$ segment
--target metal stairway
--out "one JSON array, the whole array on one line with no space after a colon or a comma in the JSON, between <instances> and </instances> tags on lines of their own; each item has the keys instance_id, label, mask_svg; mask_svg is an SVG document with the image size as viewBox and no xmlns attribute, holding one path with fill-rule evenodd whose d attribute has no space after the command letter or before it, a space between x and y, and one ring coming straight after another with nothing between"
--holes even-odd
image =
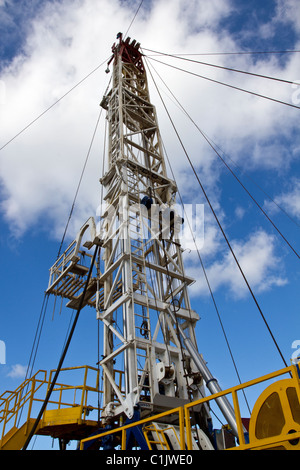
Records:
<instances>
[{"instance_id":1,"label":"metal stairway","mask_svg":"<svg viewBox=\"0 0 300 470\"><path fill-rule=\"evenodd\" d=\"M97 403L97 399L99 391L98 386L99 381L98 370L87 366L63 370L61 371L83 372L84 376L83 381L74 385L57 383L50 401L35 431L36 435L50 436L59 439L61 449L68 441L75 440L79 441L98 429L99 425L97 417L99 410L93 403ZM13 392L6 392L0 396L0 426L2 426L0 437L0 450L21 450L25 443L36 421L36 411L40 408L43 397L52 380L53 370L47 378L46 371L39 371L32 377L26 380ZM90 386L88 379L88 374L93 373L96 380L96 386ZM88 419L89 414L94 414L93 419Z\"/></svg>"},{"instance_id":2,"label":"metal stairway","mask_svg":"<svg viewBox=\"0 0 300 470\"><path fill-rule=\"evenodd\" d=\"M15 426L11 428L9 432L3 437L0 443L0 450L21 450L26 441L27 438L34 424L34 419L30 419L19 428L15 427Z\"/></svg>"}]
</instances>

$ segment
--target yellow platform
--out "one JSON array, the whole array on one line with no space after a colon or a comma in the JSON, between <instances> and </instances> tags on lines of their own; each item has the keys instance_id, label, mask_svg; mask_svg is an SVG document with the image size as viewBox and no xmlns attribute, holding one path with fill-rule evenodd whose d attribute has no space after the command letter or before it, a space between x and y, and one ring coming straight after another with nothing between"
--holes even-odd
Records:
<instances>
[{"instance_id":1,"label":"yellow platform","mask_svg":"<svg viewBox=\"0 0 300 470\"><path fill-rule=\"evenodd\" d=\"M79 441L91 435L99 426L97 418L99 411L97 407L90 404L97 402L99 391L99 371L94 368L85 366L63 370L62 371L82 376L75 385L57 383L50 398L48 405L34 434L48 436L63 440L67 442L72 440ZM18 450L22 449L35 423L35 417L42 404L51 382L54 371L50 371L48 379L45 371L40 371L31 378L26 380L13 392L5 392L0 398L0 422L2 426L0 438L0 450ZM94 385L90 385L89 375L93 375ZM89 419L90 414L94 414L94 419Z\"/></svg>"},{"instance_id":2,"label":"yellow platform","mask_svg":"<svg viewBox=\"0 0 300 470\"><path fill-rule=\"evenodd\" d=\"M84 449L85 445L95 441L99 442L104 437L110 435L120 445L122 450L126 450L127 434L136 426L142 429L150 451L154 449L167 450L171 440L165 439L167 432L172 431L176 446L183 450L194 450L193 433L191 416L193 407L216 400L223 395L231 395L234 407L238 432L238 440L235 446L224 447L224 450L271 450L275 449L300 450L300 374L299 365L294 365L201 399L147 418L111 430L99 429L99 417L102 410L92 403L99 403L99 370L86 366L61 370L71 374L70 378L75 385L56 384L45 411L35 432L36 435L42 435L60 439L61 445L73 440L80 441L80 448ZM2 426L0 438L0 450L17 450L22 449L35 424L36 411L40 409L50 385L53 371L47 379L45 371L40 371L31 378L27 379L15 392L6 392L0 396L0 422ZM258 397L251 413L248 437L245 435L240 412L238 393L247 388L271 381L271 383ZM178 425L165 427L161 424L170 422L169 417L175 413L178 417ZM91 386L88 380L88 374L95 374L95 385ZM84 373L81 381L73 377L76 372ZM286 377L282 380L277 380L281 376ZM152 427L156 423L156 428Z\"/></svg>"}]
</instances>

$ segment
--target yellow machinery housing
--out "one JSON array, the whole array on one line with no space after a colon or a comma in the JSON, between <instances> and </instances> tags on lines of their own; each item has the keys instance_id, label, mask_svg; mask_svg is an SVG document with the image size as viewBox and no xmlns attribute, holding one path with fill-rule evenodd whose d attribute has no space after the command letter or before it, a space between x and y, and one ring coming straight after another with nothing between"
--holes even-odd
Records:
<instances>
[{"instance_id":1,"label":"yellow machinery housing","mask_svg":"<svg viewBox=\"0 0 300 470\"><path fill-rule=\"evenodd\" d=\"M277 439L278 436L299 434L300 428L300 418L299 391L291 379L284 379L268 386L259 397L253 409L250 422L249 435L251 443L260 443L261 440L272 438ZM300 450L300 437L274 443L273 449Z\"/></svg>"}]
</instances>

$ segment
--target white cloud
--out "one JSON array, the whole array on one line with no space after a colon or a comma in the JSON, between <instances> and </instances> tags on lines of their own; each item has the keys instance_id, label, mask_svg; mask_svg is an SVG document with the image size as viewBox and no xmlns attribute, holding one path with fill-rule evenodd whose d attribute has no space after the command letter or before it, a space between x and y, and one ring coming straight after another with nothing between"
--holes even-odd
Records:
<instances>
[{"instance_id":1,"label":"white cloud","mask_svg":"<svg viewBox=\"0 0 300 470\"><path fill-rule=\"evenodd\" d=\"M243 218L245 214L245 209L243 207L239 206L237 207L236 207L235 211L235 215L237 218L238 219L243 219Z\"/></svg>"},{"instance_id":2,"label":"white cloud","mask_svg":"<svg viewBox=\"0 0 300 470\"><path fill-rule=\"evenodd\" d=\"M300 3L296 0L277 0L276 21L280 22L280 21L293 26L296 30L300 31L300 25L299 21L300 13Z\"/></svg>"},{"instance_id":3,"label":"white cloud","mask_svg":"<svg viewBox=\"0 0 300 470\"><path fill-rule=\"evenodd\" d=\"M281 260L277 257L275 239L264 231L260 230L251 234L246 241L232 240L231 245L238 261L252 289L256 292L262 292L267 290L274 286L281 286L286 284L287 280L282 273L281 269ZM207 275L213 291L221 287L225 288L229 294L237 298L242 298L249 294L249 290L233 257L230 251L226 249L226 253L220 256L219 259L207 264L206 269ZM188 273L197 280L203 279L203 277L200 267L190 266L188 269ZM197 283L197 291L193 292L193 288L191 288L191 294L199 294L199 288L202 294L208 294L208 289L204 279ZM197 263L196 256L193 262Z\"/></svg>"},{"instance_id":4,"label":"white cloud","mask_svg":"<svg viewBox=\"0 0 300 470\"><path fill-rule=\"evenodd\" d=\"M21 378L21 379L25 378L27 369L27 366L25 366L18 364L14 364L16 365L12 365L11 368L10 372L7 373L7 376L13 378Z\"/></svg>"},{"instance_id":5,"label":"white cloud","mask_svg":"<svg viewBox=\"0 0 300 470\"><path fill-rule=\"evenodd\" d=\"M281 208L285 211L291 216L297 218L295 219L300 219L300 179L293 179L291 182L290 188L286 191L278 195L274 199L275 205L270 201L266 201L265 204L266 209L272 212L277 211Z\"/></svg>"},{"instance_id":6,"label":"white cloud","mask_svg":"<svg viewBox=\"0 0 300 470\"><path fill-rule=\"evenodd\" d=\"M99 111L99 103L109 80L104 65L88 79L0 152L1 180L1 210L14 233L19 236L27 230L40 225L57 237L61 236L68 216ZM46 4L33 21L21 54L0 75L6 86L6 103L0 110L1 145L5 143L109 56L117 32L126 31L136 10L137 3L120 2L116 0L66 0ZM153 62L154 66L199 126L219 143L237 161L255 167L277 168L283 160L287 166L295 155L274 144L274 138L283 134L288 137L295 125L295 116L290 109L200 79ZM232 13L232 1L226 0L212 2L196 0L187 3L182 0L159 0L143 5L128 34L141 42L143 47L174 53L192 53L220 51L236 51L239 47L226 29L218 28L219 22ZM195 167L218 204L220 190L217 185L221 168L205 141L178 108L165 99ZM103 129L97 135L84 177L72 221L75 232L90 215L94 215L99 202ZM150 82L152 100L157 106L159 122L166 147L181 189L186 191L198 185L188 175L189 165L160 104L154 87ZM287 100L291 99L292 89L261 80L256 86L250 77L194 64L171 61L176 65L219 80ZM250 56L222 56L214 60L210 57L208 61L274 76L285 76L293 80L297 75L298 66L296 58L290 57L283 67L276 57L263 59L254 63ZM211 251L216 244L216 236L211 236Z\"/></svg>"}]
</instances>

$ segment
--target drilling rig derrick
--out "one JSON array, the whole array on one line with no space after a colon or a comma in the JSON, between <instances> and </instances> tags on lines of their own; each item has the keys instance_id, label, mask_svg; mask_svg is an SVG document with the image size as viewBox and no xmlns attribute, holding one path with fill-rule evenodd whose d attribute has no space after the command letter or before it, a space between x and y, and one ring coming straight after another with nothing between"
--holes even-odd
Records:
<instances>
[{"instance_id":1,"label":"drilling rig derrick","mask_svg":"<svg viewBox=\"0 0 300 470\"><path fill-rule=\"evenodd\" d=\"M101 362L104 379L104 404L107 417L123 414L132 419L136 407L145 415L178 406L204 395L203 381L188 352L183 346L178 330L179 323L196 348L194 328L199 317L191 308L187 288L194 281L184 273L181 244L178 237L183 219L176 211L176 184L167 175L155 107L151 104L146 73L138 43L118 34L119 43L113 45L113 81L111 90L103 99L101 105L106 109L109 128L109 140L107 170L100 183L104 184L106 209L102 221L103 246L105 267L103 277L103 303L98 312L98 318L104 322L104 358ZM116 380L119 369L123 371Z\"/></svg>"},{"instance_id":2,"label":"drilling rig derrick","mask_svg":"<svg viewBox=\"0 0 300 470\"><path fill-rule=\"evenodd\" d=\"M102 426L117 427L125 422L133 422L175 409L205 397L205 385L212 394L221 392L217 381L211 374L198 350L195 329L199 316L191 307L188 288L195 280L185 274L180 239L184 217L176 203L177 184L167 175L162 143L155 108L150 100L147 77L139 44L129 38L124 41L121 32L116 38L120 41L112 47L113 54L107 66L113 64L111 88L99 105L106 110L108 127L108 146L105 171L100 181L104 189L99 225L92 217L83 225L74 241L50 270L50 279L47 292L69 299L68 307L76 308L88 305L95 308L97 319L103 326L103 353L99 365L102 371L103 385L103 405L101 415ZM193 409L193 420L202 430L205 443L212 422L208 406L205 402ZM232 430L237 435L233 409L225 396L216 400ZM88 260L95 257L87 253L94 245L100 249L96 263L96 273L86 280L91 267L80 263L81 256ZM165 417L165 425L178 425L179 416L174 413ZM83 243L84 232L89 233L89 239ZM152 432L164 432L160 429Z\"/></svg>"}]
</instances>

